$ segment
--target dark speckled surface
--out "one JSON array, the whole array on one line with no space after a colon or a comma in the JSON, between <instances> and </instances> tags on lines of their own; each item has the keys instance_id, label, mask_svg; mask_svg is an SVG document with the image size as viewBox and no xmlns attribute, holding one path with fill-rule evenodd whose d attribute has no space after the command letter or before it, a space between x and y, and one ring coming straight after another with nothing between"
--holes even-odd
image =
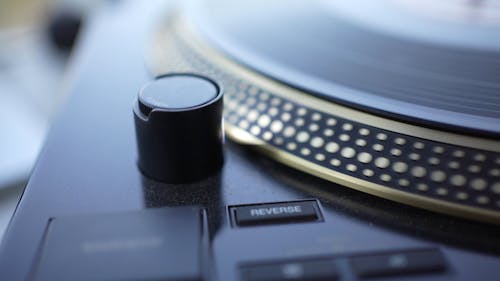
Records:
<instances>
[{"instance_id":1,"label":"dark speckled surface","mask_svg":"<svg viewBox=\"0 0 500 281\"><path fill-rule=\"evenodd\" d=\"M136 166L136 147L133 124L132 105L141 85L152 78L145 67L144 50L156 22L164 13L155 2L144 3L136 2L112 2L92 18L83 35L67 83L71 95L53 126L44 148L0 249L0 280L27 280L34 265L49 218L86 214L113 213L166 206L197 205L205 207L209 223L211 262L210 280L239 280L238 266L242 263L280 259L325 256L334 257L343 280L356 280L347 261L348 256L365 253L391 250L436 247L442 251L448 263L448 271L442 274L411 276L403 280L494 280L500 273L500 231L498 227L451 218L379 199L297 172L260 156L251 149L228 142L225 149L225 164L221 173L203 181L187 185L170 185L157 182L143 177ZM229 225L228 206L249 203L278 202L308 198L319 198L324 222L233 228Z\"/></svg>"}]
</instances>

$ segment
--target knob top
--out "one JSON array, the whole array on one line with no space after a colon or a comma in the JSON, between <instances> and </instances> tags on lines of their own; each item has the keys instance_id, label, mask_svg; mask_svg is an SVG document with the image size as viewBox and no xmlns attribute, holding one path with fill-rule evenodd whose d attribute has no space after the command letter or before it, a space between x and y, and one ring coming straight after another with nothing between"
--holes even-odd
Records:
<instances>
[{"instance_id":1,"label":"knob top","mask_svg":"<svg viewBox=\"0 0 500 281\"><path fill-rule=\"evenodd\" d=\"M162 79L158 79L144 86L141 90L138 97L139 107L141 111L144 115L148 115L152 110L157 108L171 111L180 110L184 110L199 106L209 102L215 98L219 91L218 86L211 81L204 77L191 74L174 74Z\"/></svg>"}]
</instances>

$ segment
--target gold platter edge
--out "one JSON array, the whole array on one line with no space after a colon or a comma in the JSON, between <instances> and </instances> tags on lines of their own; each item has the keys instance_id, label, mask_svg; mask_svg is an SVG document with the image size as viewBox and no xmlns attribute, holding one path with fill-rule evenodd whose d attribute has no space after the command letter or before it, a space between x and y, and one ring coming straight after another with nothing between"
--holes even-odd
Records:
<instances>
[{"instance_id":1,"label":"gold platter edge","mask_svg":"<svg viewBox=\"0 0 500 281\"><path fill-rule=\"evenodd\" d=\"M406 204L416 207L450 215L500 225L500 213L496 212L443 201L413 194L363 180L326 168L303 159L266 143L243 130L229 124L225 125L226 134L233 140L242 144L250 144L265 155L286 165L335 183L376 196Z\"/></svg>"}]
</instances>

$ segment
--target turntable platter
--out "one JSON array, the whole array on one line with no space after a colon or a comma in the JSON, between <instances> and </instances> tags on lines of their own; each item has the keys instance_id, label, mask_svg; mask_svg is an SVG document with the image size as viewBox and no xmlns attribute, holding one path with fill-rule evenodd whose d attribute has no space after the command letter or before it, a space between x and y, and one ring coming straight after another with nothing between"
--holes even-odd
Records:
<instances>
[{"instance_id":1,"label":"turntable platter","mask_svg":"<svg viewBox=\"0 0 500 281\"><path fill-rule=\"evenodd\" d=\"M427 1L427 7L419 1L371 1L360 0L344 2L319 1L315 2L288 1L285 7L282 2L269 1L247 2L221 1L192 10L196 24L211 43L236 60L262 73L326 99L359 109L409 122L463 132L480 132L498 137L500 133L500 17L500 8L487 1L459 3L455 1L445 1L438 3Z\"/></svg>"},{"instance_id":2,"label":"turntable platter","mask_svg":"<svg viewBox=\"0 0 500 281\"><path fill-rule=\"evenodd\" d=\"M185 11L171 15L155 36L149 51L149 66L155 75L176 72L194 72L209 76L218 81L225 88L224 107L225 131L229 139L238 143L252 146L269 158L315 176L367 193L413 206L485 222L500 224L500 58L500 49L493 29L497 24L495 16L488 14L486 20L469 24L464 21L465 31L451 28L447 36L437 36L440 32L398 34L398 29L369 23L368 17L359 23L354 16L334 16L341 11L348 15L347 8L323 2L286 1L287 7L280 8L276 4L264 2L241 3L217 2L212 9L197 1ZM456 26L459 17L450 15L441 26ZM479 39L488 34L494 39Z\"/></svg>"}]
</instances>

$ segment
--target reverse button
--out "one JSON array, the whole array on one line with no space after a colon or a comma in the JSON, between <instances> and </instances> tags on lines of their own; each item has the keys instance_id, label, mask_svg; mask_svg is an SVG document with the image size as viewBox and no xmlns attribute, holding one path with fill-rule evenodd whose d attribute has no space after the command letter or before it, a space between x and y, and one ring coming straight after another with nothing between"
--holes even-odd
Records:
<instances>
[{"instance_id":1,"label":"reverse button","mask_svg":"<svg viewBox=\"0 0 500 281\"><path fill-rule=\"evenodd\" d=\"M235 224L239 226L244 226L265 224L284 223L288 223L320 220L319 209L316 201L299 201L295 202L274 203L253 205L237 206L231 207L232 212Z\"/></svg>"}]
</instances>

